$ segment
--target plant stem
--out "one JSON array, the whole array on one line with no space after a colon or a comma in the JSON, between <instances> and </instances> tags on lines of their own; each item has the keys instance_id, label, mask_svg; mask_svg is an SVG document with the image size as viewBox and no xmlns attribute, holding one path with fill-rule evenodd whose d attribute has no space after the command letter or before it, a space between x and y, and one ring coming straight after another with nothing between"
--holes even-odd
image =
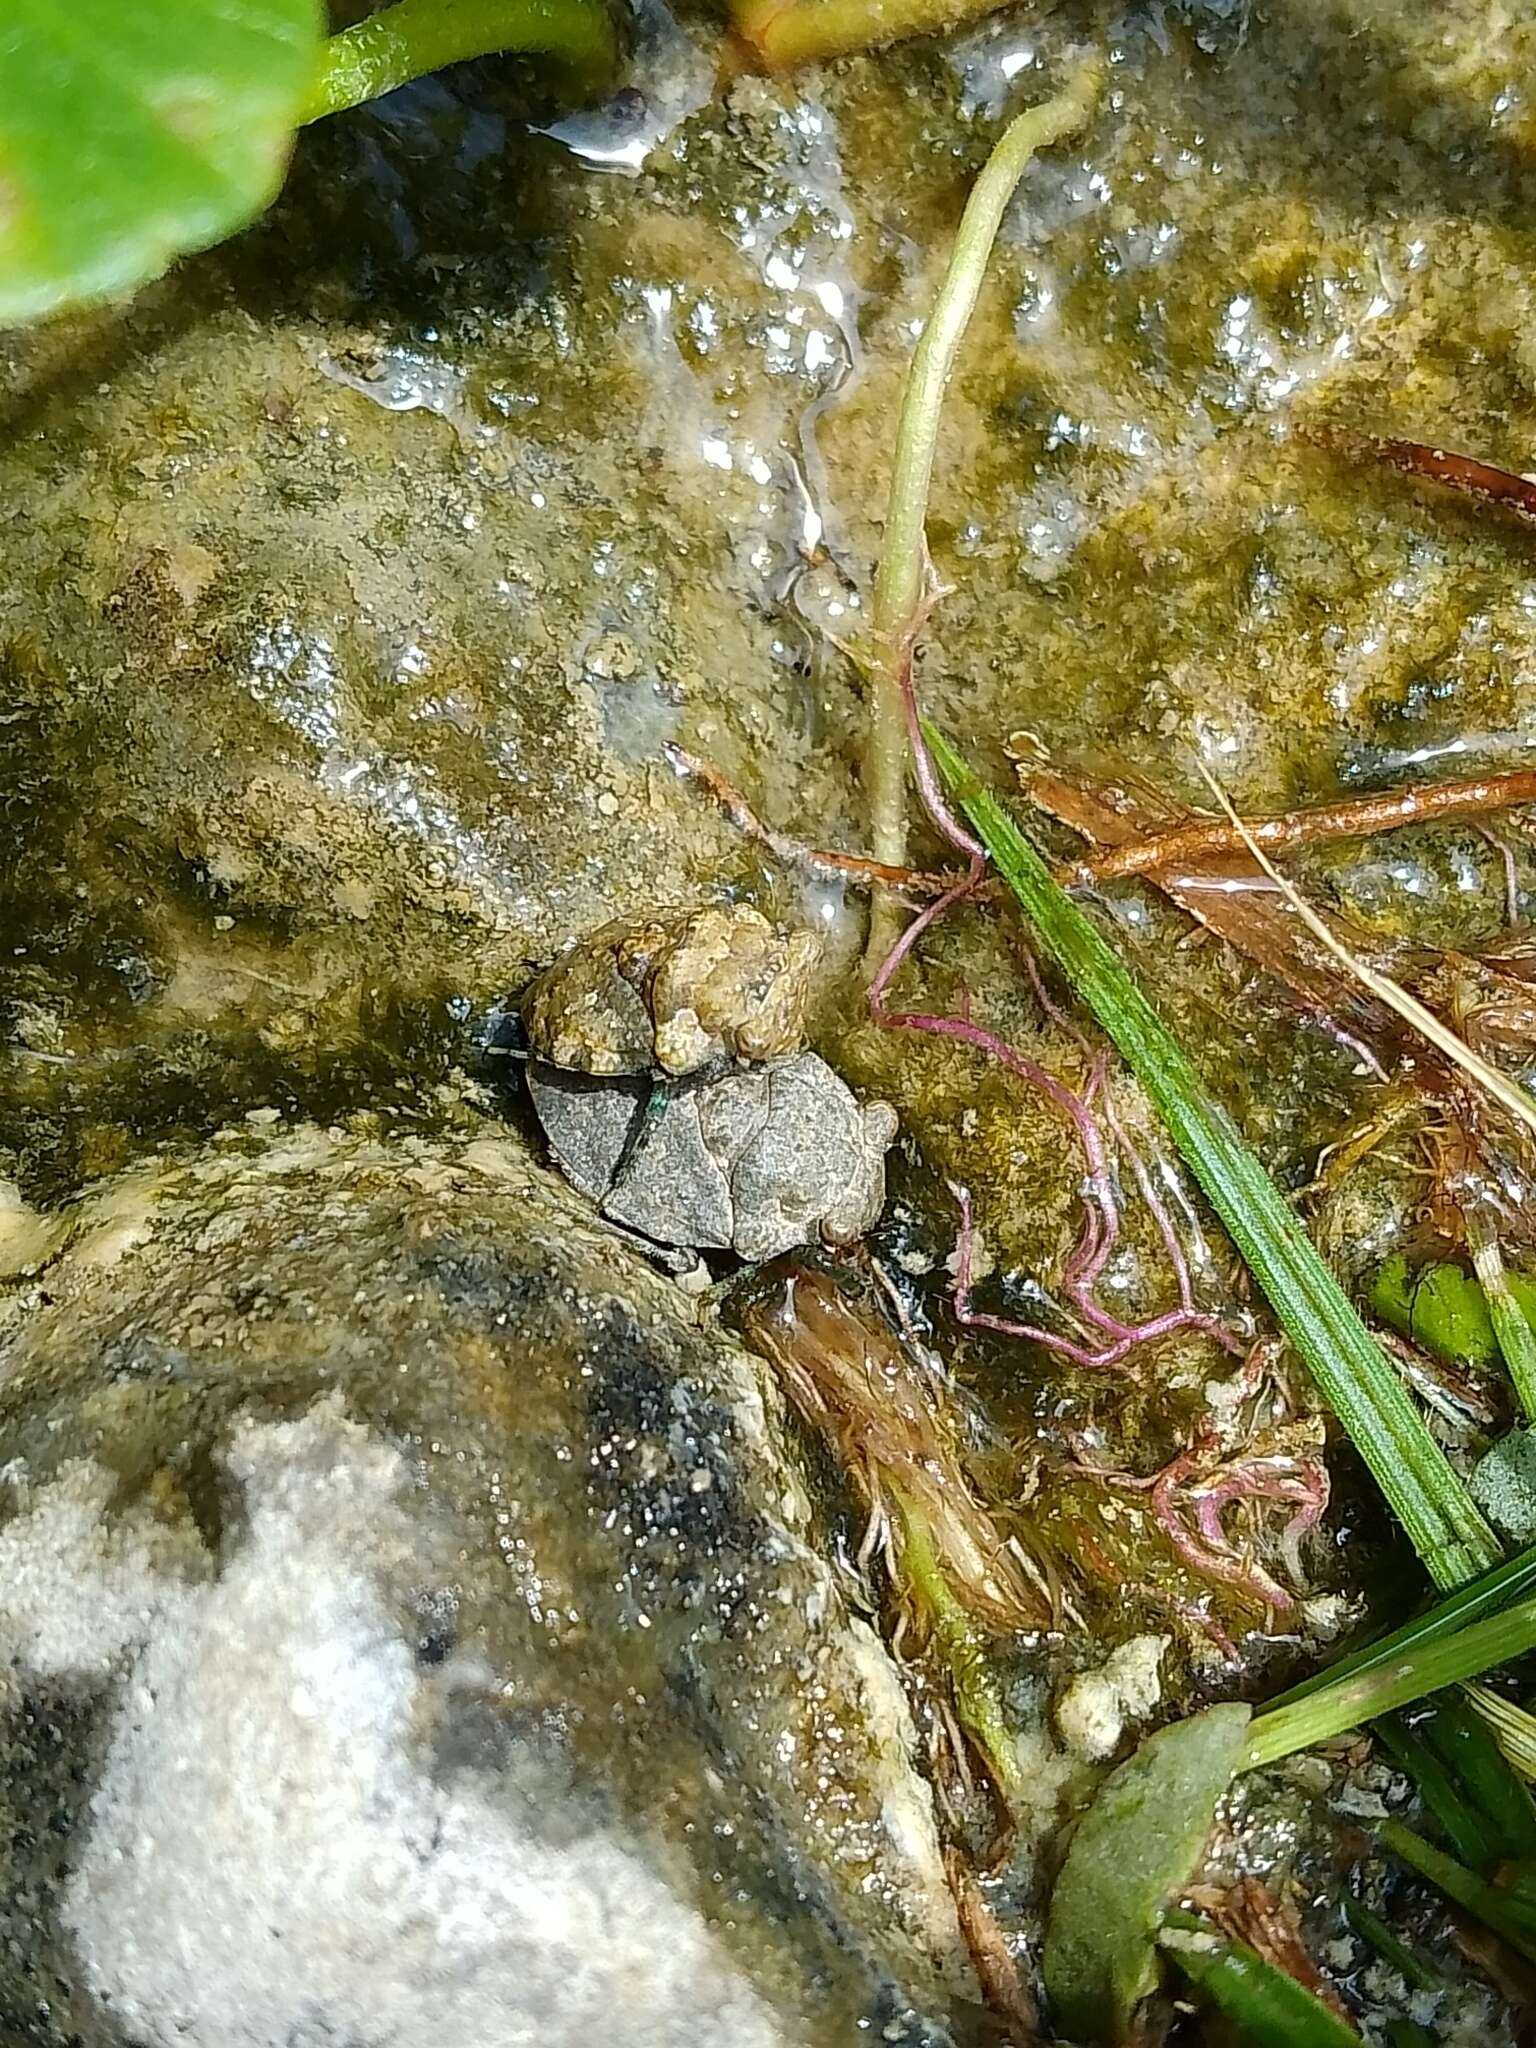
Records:
<instances>
[{"instance_id":1,"label":"plant stem","mask_svg":"<svg viewBox=\"0 0 1536 2048\"><path fill-rule=\"evenodd\" d=\"M1431 1642L1473 1625L1523 1599L1536 1597L1536 1546L1528 1547L1508 1562L1466 1584L1428 1611L1307 1678L1270 1702L1267 1712L1289 1707L1335 1683L1393 1664Z\"/></svg>"},{"instance_id":2,"label":"plant stem","mask_svg":"<svg viewBox=\"0 0 1536 2048\"><path fill-rule=\"evenodd\" d=\"M1452 1589L1501 1559L1498 1541L1421 1418L1397 1376L1280 1193L1095 925L1057 883L1032 843L944 740L927 724L923 730L944 778L1057 964L1120 1050L1159 1110L1171 1135L1440 1589Z\"/></svg>"},{"instance_id":3,"label":"plant stem","mask_svg":"<svg viewBox=\"0 0 1536 2048\"><path fill-rule=\"evenodd\" d=\"M737 29L768 68L777 71L918 35L944 33L967 21L998 9L1006 0L737 0L731 11Z\"/></svg>"},{"instance_id":4,"label":"plant stem","mask_svg":"<svg viewBox=\"0 0 1536 2048\"><path fill-rule=\"evenodd\" d=\"M1086 59L1059 95L1018 115L1003 132L967 200L946 274L918 345L905 387L883 541L873 600L873 638L862 780L868 809L871 852L881 864L905 866L907 846L906 770L909 751L902 688L926 606L927 557L925 522L942 402L959 347L976 304L993 241L1016 184L1035 152L1081 128L1097 100L1103 73L1098 59ZM866 964L871 973L884 961L895 933L899 907L888 891L875 891Z\"/></svg>"},{"instance_id":5,"label":"plant stem","mask_svg":"<svg viewBox=\"0 0 1536 2048\"><path fill-rule=\"evenodd\" d=\"M598 85L615 64L616 40L603 0L399 0L391 6L326 41L300 120L303 124L357 106L454 62L503 51L539 52L560 63L587 87Z\"/></svg>"},{"instance_id":6,"label":"plant stem","mask_svg":"<svg viewBox=\"0 0 1536 2048\"><path fill-rule=\"evenodd\" d=\"M907 1496L890 1488L901 1583L927 1620L938 1659L950 1675L958 1718L982 1754L1010 1811L1022 1801L1023 1787L1010 1720L999 1693L980 1633L949 1587L927 1521Z\"/></svg>"},{"instance_id":7,"label":"plant stem","mask_svg":"<svg viewBox=\"0 0 1536 2048\"><path fill-rule=\"evenodd\" d=\"M1387 1665L1380 1665L1327 1686L1292 1705L1267 1712L1250 1724L1245 1761L1247 1768L1265 1764L1314 1745L1529 1651L1536 1642L1536 1601L1527 1600L1447 1637L1437 1639Z\"/></svg>"},{"instance_id":8,"label":"plant stem","mask_svg":"<svg viewBox=\"0 0 1536 2048\"><path fill-rule=\"evenodd\" d=\"M1484 1215L1474 1208L1465 1213L1473 1266L1485 1297L1499 1348L1522 1410L1528 1422L1536 1422L1536 1333L1511 1288L1497 1237Z\"/></svg>"}]
</instances>

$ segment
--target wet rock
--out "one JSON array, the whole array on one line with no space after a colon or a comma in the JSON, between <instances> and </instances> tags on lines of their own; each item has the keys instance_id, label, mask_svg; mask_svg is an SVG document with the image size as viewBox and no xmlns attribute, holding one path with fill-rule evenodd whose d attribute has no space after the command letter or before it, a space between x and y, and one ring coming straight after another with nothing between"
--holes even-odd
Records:
<instances>
[{"instance_id":1,"label":"wet rock","mask_svg":"<svg viewBox=\"0 0 1536 2048\"><path fill-rule=\"evenodd\" d=\"M679 1292L589 1228L575 1200L507 1139L385 1146L306 1129L228 1136L201 1156L107 1186L75 1212L71 1245L4 1307L0 1545L0 2004L28 2043L273 2048L297 2042L571 2048L605 2037L617 2013L636 2048L843 2046L868 2024L885 2041L945 2042L968 1987L903 1697L884 1654L805 1542L806 1506L752 1361L703 1323Z\"/></svg>"},{"instance_id":2,"label":"wet rock","mask_svg":"<svg viewBox=\"0 0 1536 2048\"><path fill-rule=\"evenodd\" d=\"M765 1260L807 1242L850 1245L874 1225L885 1195L885 1155L896 1133L895 1113L883 1101L863 1105L818 1055L806 1052L656 1091L645 1081L597 1078L532 1061L528 1070L528 1089L556 1156L572 1181L614 1221L663 1246L731 1250L744 1260Z\"/></svg>"},{"instance_id":3,"label":"wet rock","mask_svg":"<svg viewBox=\"0 0 1536 2048\"><path fill-rule=\"evenodd\" d=\"M731 1059L764 1060L790 1054L804 1042L805 1013L821 946L809 931L781 932L748 904L612 924L585 938L534 979L519 1001L531 1049L550 1065L599 1077L644 1073L681 1077Z\"/></svg>"}]
</instances>

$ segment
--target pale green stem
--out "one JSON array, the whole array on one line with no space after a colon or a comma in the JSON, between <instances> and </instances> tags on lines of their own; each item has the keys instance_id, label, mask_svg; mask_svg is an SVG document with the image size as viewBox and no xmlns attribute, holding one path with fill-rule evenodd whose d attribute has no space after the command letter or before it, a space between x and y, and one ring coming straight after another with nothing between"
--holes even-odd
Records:
<instances>
[{"instance_id":1,"label":"pale green stem","mask_svg":"<svg viewBox=\"0 0 1536 2048\"><path fill-rule=\"evenodd\" d=\"M1010 1808L1020 1803L1022 1784L1014 1736L981 1636L948 1585L926 1520L906 1498L890 1488L902 1587L926 1616L936 1656L950 1676L958 1718L989 1763L998 1786Z\"/></svg>"},{"instance_id":2,"label":"pale green stem","mask_svg":"<svg viewBox=\"0 0 1536 2048\"><path fill-rule=\"evenodd\" d=\"M1035 152L1079 130L1092 111L1102 85L1103 65L1092 57L1082 62L1061 94L1016 116L995 146L967 201L945 276L909 370L900 418L884 537L873 599L873 650L870 660L863 779L872 853L881 863L905 865L907 852L906 774L909 755L902 683L926 606L928 561L924 528L943 398L961 342L974 309L1001 218L1023 172ZM872 971L886 956L899 920L898 906L887 891L875 891L867 964Z\"/></svg>"},{"instance_id":3,"label":"pale green stem","mask_svg":"<svg viewBox=\"0 0 1536 2048\"><path fill-rule=\"evenodd\" d=\"M1528 1422L1536 1422L1536 1332L1512 1292L1497 1237L1485 1221L1474 1212L1466 1217L1474 1270L1483 1290L1496 1337L1520 1406Z\"/></svg>"},{"instance_id":4,"label":"pale green stem","mask_svg":"<svg viewBox=\"0 0 1536 2048\"><path fill-rule=\"evenodd\" d=\"M1372 1719L1528 1653L1536 1639L1536 1600L1527 1600L1445 1637L1422 1644L1393 1663L1377 1666L1325 1686L1293 1704L1259 1715L1250 1726L1244 1760L1245 1768L1269 1763L1337 1736Z\"/></svg>"},{"instance_id":5,"label":"pale green stem","mask_svg":"<svg viewBox=\"0 0 1536 2048\"><path fill-rule=\"evenodd\" d=\"M602 0L401 0L324 43L319 65L300 119L306 123L369 101L456 61L505 51L536 52L554 59L590 87L602 81L615 62L616 44L612 24Z\"/></svg>"}]
</instances>

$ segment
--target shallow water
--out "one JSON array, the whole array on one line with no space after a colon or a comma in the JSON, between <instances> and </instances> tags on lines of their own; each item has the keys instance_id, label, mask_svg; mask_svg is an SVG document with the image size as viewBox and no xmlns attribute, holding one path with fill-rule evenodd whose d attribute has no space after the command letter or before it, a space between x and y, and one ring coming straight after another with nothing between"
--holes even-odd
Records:
<instances>
[{"instance_id":1,"label":"shallow water","mask_svg":"<svg viewBox=\"0 0 1536 2048\"><path fill-rule=\"evenodd\" d=\"M496 1005L559 946L610 917L730 892L827 925L840 971L859 940L851 902L784 873L665 765L669 738L716 762L782 830L850 848L864 844L856 771L863 687L836 643L857 631L875 556L899 386L970 181L1008 109L1047 90L1074 46L1107 48L1111 89L1088 132L1026 173L946 409L929 535L945 598L920 663L925 705L992 779L1010 783L1009 734L1033 733L1060 766L1142 778L1183 804L1205 801L1196 762L1254 810L1529 759L1536 580L1521 527L1310 445L1303 430L1330 421L1452 445L1521 471L1536 420L1534 29L1483 5L1191 5L1005 14L948 45L918 43L782 81L710 85L711 23L655 17L629 99L604 123L536 117L493 66L427 83L304 137L284 199L264 225L117 310L0 344L0 624L9 681L0 748L15 850L0 879L0 1167L39 1202L254 1110L457 1130L507 1114L506 1067L483 1052ZM1133 1513L1059 1470L1076 1442L1144 1472L1183 1441L1232 1363L1203 1337L1182 1337L1125 1380L1064 1369L1033 1347L956 1336L943 1302L957 1179L975 1191L992 1307L1037 1313L1074 1240L1081 1168L1052 1112L963 1049L873 1031L829 973L820 1042L856 1084L899 1107L907 1150L877 1243L1001 1434L990 1461L1000 1498L1031 1494L1030 1536L1071 1568L1094 1540L1165 1600L1209 1597ZM1379 1105L1357 1057L1151 892L1124 884L1101 906L1129 959L1285 1186L1304 1188L1320 1151ZM1470 944L1507 918L1500 852L1457 826L1307 856L1303 882L1383 937ZM989 908L958 913L926 950L927 1005L959 1000L1055 1070L1081 1075L1082 1055L1029 992L1013 927ZM1327 1212L1340 1261L1394 1241L1413 1190L1375 1161ZM1105 1283L1117 1306L1166 1301L1167 1264L1143 1209ZM1349 1577L1354 1525L1381 1532L1344 1465L1320 1587ZM1247 1309L1230 1254L1210 1230L1196 1284L1239 1323ZM1117 1606L1088 1572L1074 1590L1090 1638ZM1212 1610L1240 1640L1260 1618L1218 1591ZM1518 911L1528 912L1536 867L1512 839ZM1277 1654L1257 1633L1241 1645L1258 1670Z\"/></svg>"}]
</instances>

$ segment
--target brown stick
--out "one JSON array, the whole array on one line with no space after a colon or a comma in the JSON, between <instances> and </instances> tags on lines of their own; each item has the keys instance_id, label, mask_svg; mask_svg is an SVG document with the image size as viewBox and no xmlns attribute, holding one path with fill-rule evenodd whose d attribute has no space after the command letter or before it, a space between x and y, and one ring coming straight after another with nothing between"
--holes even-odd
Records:
<instances>
[{"instance_id":1,"label":"brown stick","mask_svg":"<svg viewBox=\"0 0 1536 2048\"><path fill-rule=\"evenodd\" d=\"M1427 820L1479 817L1514 805L1536 802L1536 770L1523 769L1488 776L1365 795L1275 816L1246 821L1253 840L1266 849L1287 849L1330 839L1367 836ZM1092 853L1071 871L1068 882L1079 885L1148 874L1175 867L1195 870L1215 856L1241 854L1246 848L1238 829L1223 820L1200 820Z\"/></svg>"},{"instance_id":2,"label":"brown stick","mask_svg":"<svg viewBox=\"0 0 1536 2048\"><path fill-rule=\"evenodd\" d=\"M1300 429L1298 438L1335 450L1349 458L1382 462L1406 473L1494 503L1525 518L1536 518L1536 484L1526 477L1436 446L1361 432L1345 427L1320 426Z\"/></svg>"},{"instance_id":3,"label":"brown stick","mask_svg":"<svg viewBox=\"0 0 1536 2048\"><path fill-rule=\"evenodd\" d=\"M1039 2011L976 1877L960 1852L951 1846L945 1850L945 1870L955 1902L960 1926L987 2005L1004 2023L1012 2048L1040 2048Z\"/></svg>"},{"instance_id":4,"label":"brown stick","mask_svg":"<svg viewBox=\"0 0 1536 2048\"><path fill-rule=\"evenodd\" d=\"M812 847L788 835L776 831L759 818L746 799L714 766L670 741L664 747L665 756L676 771L700 783L738 830L768 848L783 863L868 886L881 883L899 894L931 899L942 894L960 878L880 862L868 857Z\"/></svg>"}]
</instances>

